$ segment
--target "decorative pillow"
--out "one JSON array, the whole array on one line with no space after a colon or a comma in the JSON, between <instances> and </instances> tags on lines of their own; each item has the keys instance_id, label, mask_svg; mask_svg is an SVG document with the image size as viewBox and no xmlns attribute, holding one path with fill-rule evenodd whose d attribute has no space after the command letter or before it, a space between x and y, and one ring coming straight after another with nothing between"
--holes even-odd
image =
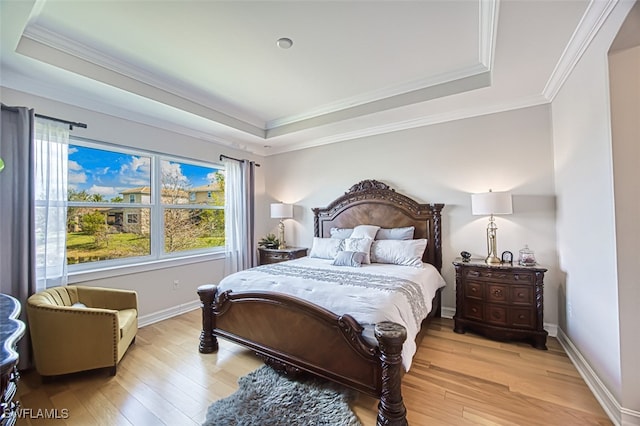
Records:
<instances>
[{"instance_id":1,"label":"decorative pillow","mask_svg":"<svg viewBox=\"0 0 640 426\"><path fill-rule=\"evenodd\" d=\"M309 257L314 258L330 259L334 259L340 250L344 240L335 238L324 238L314 237L313 243L310 252Z\"/></svg>"},{"instance_id":2,"label":"decorative pillow","mask_svg":"<svg viewBox=\"0 0 640 426\"><path fill-rule=\"evenodd\" d=\"M376 234L380 228L379 226L371 225L359 225L354 228L353 232L349 238L368 238L372 240L375 238Z\"/></svg>"},{"instance_id":3,"label":"decorative pillow","mask_svg":"<svg viewBox=\"0 0 640 426\"><path fill-rule=\"evenodd\" d=\"M363 263L367 264L371 264L370 255L370 251L373 240L369 238L349 238L344 241L344 251L349 251L360 252L365 253L365 257Z\"/></svg>"},{"instance_id":4,"label":"decorative pillow","mask_svg":"<svg viewBox=\"0 0 640 426\"><path fill-rule=\"evenodd\" d=\"M366 257L366 253L361 252L345 251L341 251L337 255L332 264L336 266L340 266L361 267Z\"/></svg>"},{"instance_id":5,"label":"decorative pillow","mask_svg":"<svg viewBox=\"0 0 640 426\"><path fill-rule=\"evenodd\" d=\"M408 227L403 227L387 229L383 228L379 229L376 235L375 240L409 240L413 239L414 235L415 228L413 225Z\"/></svg>"},{"instance_id":6,"label":"decorative pillow","mask_svg":"<svg viewBox=\"0 0 640 426\"><path fill-rule=\"evenodd\" d=\"M417 267L422 267L422 257L427 245L427 239L417 239L413 240L378 240L374 241L371 247L371 262L376 263L383 263Z\"/></svg>"},{"instance_id":7,"label":"decorative pillow","mask_svg":"<svg viewBox=\"0 0 640 426\"><path fill-rule=\"evenodd\" d=\"M331 238L345 239L350 238L352 233L353 233L353 228L338 228L332 227L330 231Z\"/></svg>"},{"instance_id":8,"label":"decorative pillow","mask_svg":"<svg viewBox=\"0 0 640 426\"><path fill-rule=\"evenodd\" d=\"M88 307L84 304L80 302L77 302L73 304L70 306L73 308L84 308Z\"/></svg>"}]
</instances>

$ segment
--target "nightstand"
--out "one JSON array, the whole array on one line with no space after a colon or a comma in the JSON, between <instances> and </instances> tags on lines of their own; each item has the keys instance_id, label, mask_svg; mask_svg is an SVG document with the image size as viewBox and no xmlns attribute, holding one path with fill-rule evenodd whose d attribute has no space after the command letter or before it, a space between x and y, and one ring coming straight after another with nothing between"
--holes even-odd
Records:
<instances>
[{"instance_id":1,"label":"nightstand","mask_svg":"<svg viewBox=\"0 0 640 426\"><path fill-rule=\"evenodd\" d=\"M543 329L543 280L546 269L537 267L530 267L515 265L489 265L481 260L463 262L460 258L453 262L456 272L456 313L454 317L454 332L463 333L468 330L496 340L522 340L530 342L535 348L546 350L546 338L548 333Z\"/></svg>"},{"instance_id":2,"label":"nightstand","mask_svg":"<svg viewBox=\"0 0 640 426\"><path fill-rule=\"evenodd\" d=\"M303 257L307 255L307 248L299 247L289 247L282 249L276 249L258 248L259 256L259 260L258 258L259 265L272 264Z\"/></svg>"}]
</instances>

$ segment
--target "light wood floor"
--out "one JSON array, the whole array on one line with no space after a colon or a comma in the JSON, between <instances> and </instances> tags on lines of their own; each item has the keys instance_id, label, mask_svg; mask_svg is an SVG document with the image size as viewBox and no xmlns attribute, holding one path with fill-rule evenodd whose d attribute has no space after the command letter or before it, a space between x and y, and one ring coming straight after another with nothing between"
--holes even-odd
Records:
<instances>
[{"instance_id":1,"label":"light wood floor","mask_svg":"<svg viewBox=\"0 0 640 426\"><path fill-rule=\"evenodd\" d=\"M414 359L411 371L403 378L403 392L410 425L603 425L611 423L554 337L548 339L548 351L536 350L527 345L495 342L470 334L459 335L452 332L452 320L440 319L433 322ZM52 420L21 418L17 425L118 425L151 426L160 425L185 426L201 424L210 403L237 390L237 378L261 366L260 360L239 346L220 340L221 350L216 354L200 354L197 349L201 322L200 311L196 310L140 329L135 343L128 351L119 365L117 376L110 377L106 369L63 376L48 384L42 384L38 373L24 372L19 385L17 400L36 417L39 409L69 418ZM352 407L365 426L375 425L377 400L361 395Z\"/></svg>"}]
</instances>

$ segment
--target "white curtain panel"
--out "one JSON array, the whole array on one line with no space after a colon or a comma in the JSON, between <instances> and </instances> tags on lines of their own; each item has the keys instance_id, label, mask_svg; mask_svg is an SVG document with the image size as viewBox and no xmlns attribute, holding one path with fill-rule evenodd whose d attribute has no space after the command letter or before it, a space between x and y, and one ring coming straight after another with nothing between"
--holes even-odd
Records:
<instances>
[{"instance_id":1,"label":"white curtain panel","mask_svg":"<svg viewBox=\"0 0 640 426\"><path fill-rule=\"evenodd\" d=\"M66 239L67 199L68 195L68 154L69 130L67 125L48 120L36 119L35 128L35 174L34 178L35 206L36 275L36 292L47 288L67 284Z\"/></svg>"},{"instance_id":2,"label":"white curtain panel","mask_svg":"<svg viewBox=\"0 0 640 426\"><path fill-rule=\"evenodd\" d=\"M254 231L254 176L255 164L246 160L240 161L233 159L225 159L225 245L225 275L253 267L256 263Z\"/></svg>"}]
</instances>

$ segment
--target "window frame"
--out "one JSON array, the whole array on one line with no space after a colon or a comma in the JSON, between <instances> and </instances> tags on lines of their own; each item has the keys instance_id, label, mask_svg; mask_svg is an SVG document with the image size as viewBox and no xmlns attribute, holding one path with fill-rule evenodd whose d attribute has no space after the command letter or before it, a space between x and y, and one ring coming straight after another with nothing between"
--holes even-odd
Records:
<instances>
[{"instance_id":1,"label":"window frame","mask_svg":"<svg viewBox=\"0 0 640 426\"><path fill-rule=\"evenodd\" d=\"M165 229L164 222L164 209L177 205L162 203L161 192L162 185L161 166L162 161L167 161L198 166L218 170L224 173L225 169L221 163L215 162L207 162L186 157L137 148L124 147L112 143L79 137L72 135L69 139L69 145L75 145L93 149L112 151L122 154L150 158L150 177L151 195L149 203L105 202L90 202L68 201L68 207L93 208L113 208L114 204L121 208L150 209L151 228L150 237L150 255L134 256L115 259L74 264L67 264L70 283L83 281L87 279L95 279L156 269L159 263L168 266L174 266L215 259L224 258L224 246L186 250L169 253L164 252ZM196 209L225 210L225 206L215 206L203 204L194 204L190 202L186 204L180 204L179 208Z\"/></svg>"}]
</instances>

